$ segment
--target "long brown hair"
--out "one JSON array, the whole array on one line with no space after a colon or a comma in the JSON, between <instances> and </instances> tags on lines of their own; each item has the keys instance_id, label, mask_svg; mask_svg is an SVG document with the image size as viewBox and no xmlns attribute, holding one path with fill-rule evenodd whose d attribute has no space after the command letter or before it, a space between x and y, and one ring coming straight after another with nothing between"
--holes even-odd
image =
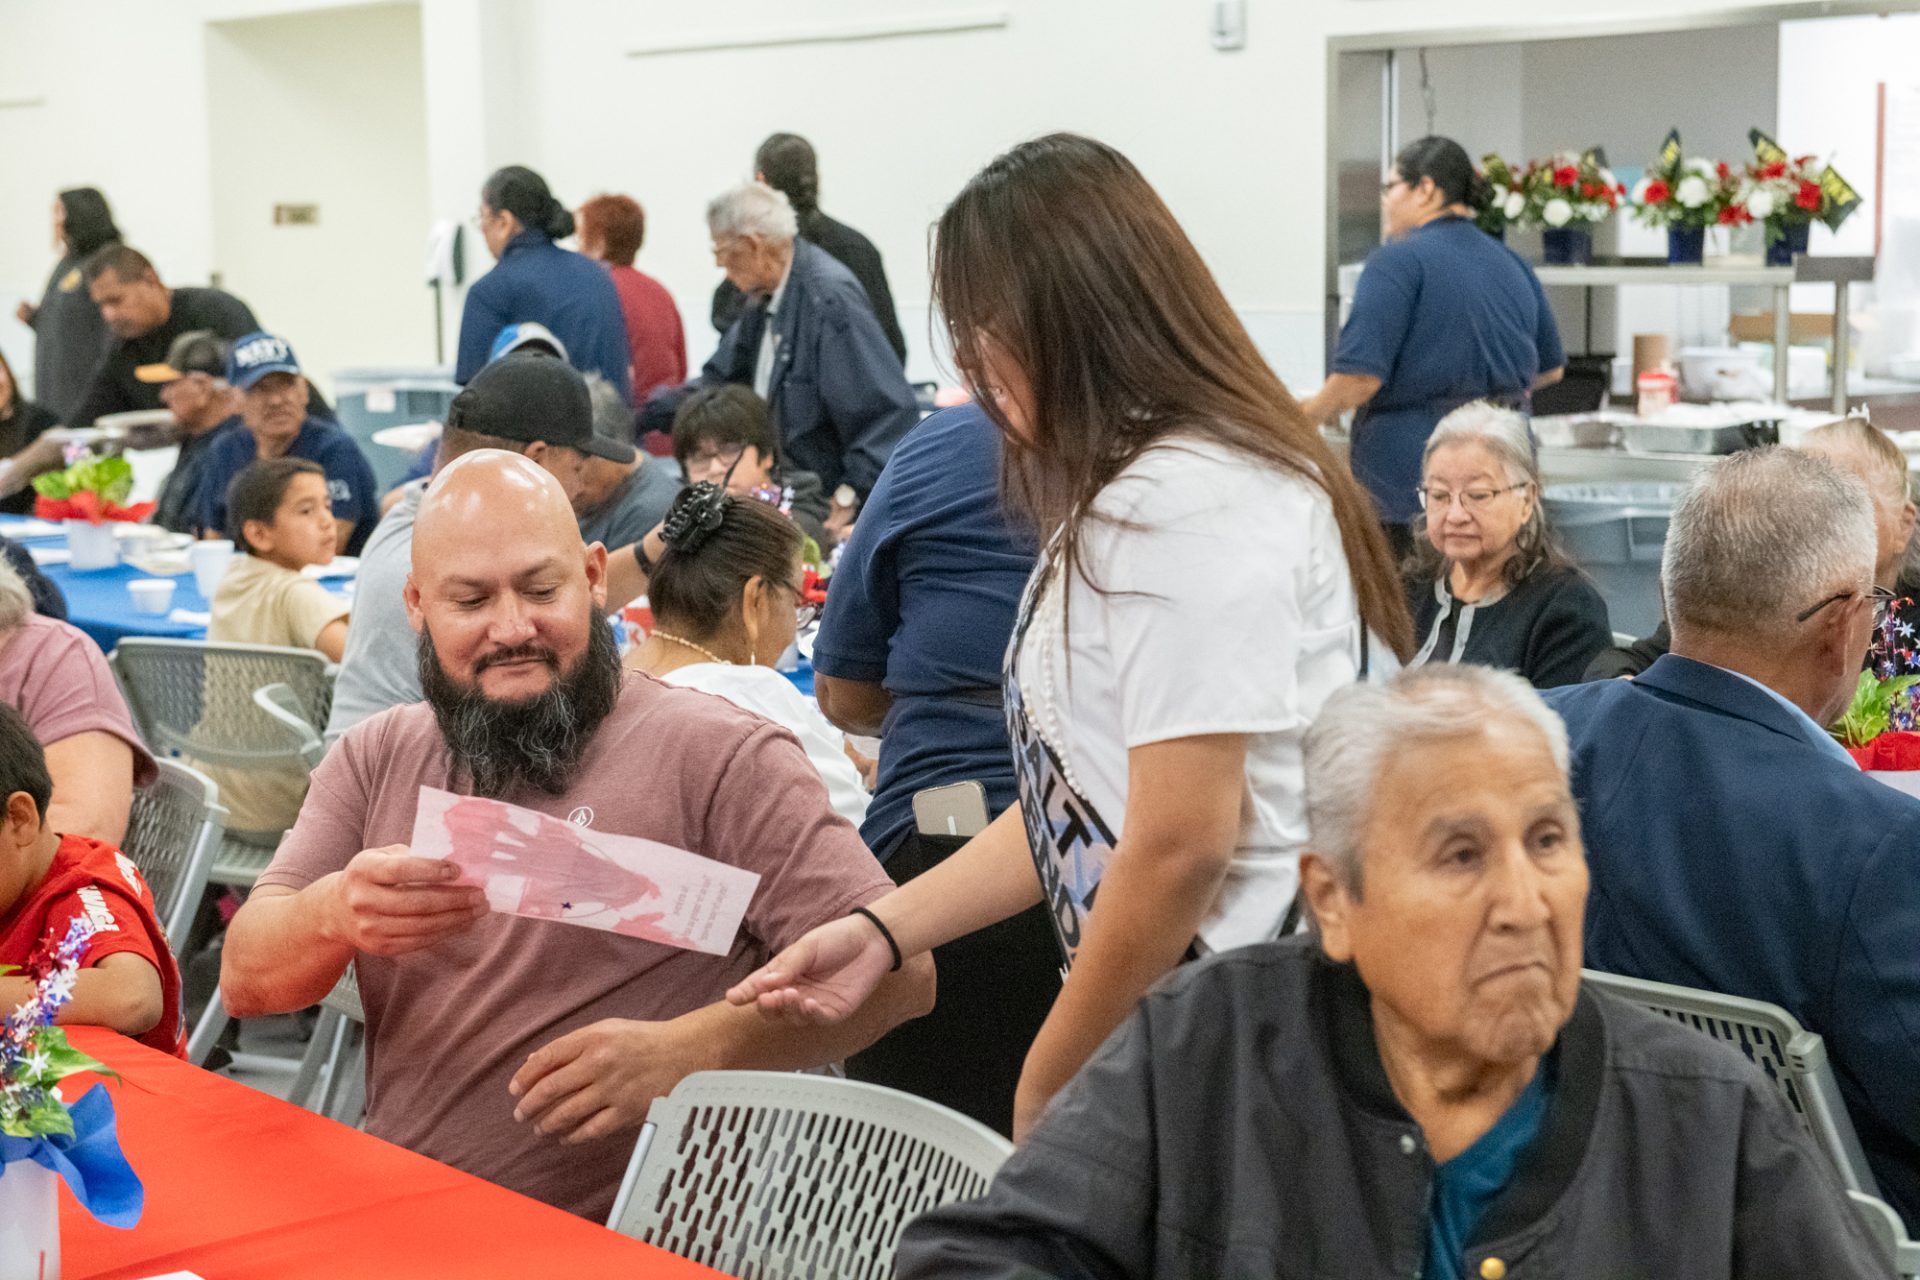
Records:
<instances>
[{"instance_id":1,"label":"long brown hair","mask_svg":"<svg viewBox=\"0 0 1920 1280\"><path fill-rule=\"evenodd\" d=\"M949 205L938 223L932 255L933 297L952 328L956 364L973 387L989 385L980 339L985 333L1021 367L1032 388L1031 439L1013 430L989 396L981 404L1008 440L1004 462L1007 500L1044 535L1061 527L1063 564L1096 588L1080 556L1081 524L1093 498L1147 448L1178 433L1219 443L1319 486L1331 500L1363 622L1404 660L1412 653L1412 628L1386 541L1370 500L1257 351L1196 249L1143 175L1119 151L1083 136L1056 133L1018 146L986 165Z\"/></svg>"}]
</instances>

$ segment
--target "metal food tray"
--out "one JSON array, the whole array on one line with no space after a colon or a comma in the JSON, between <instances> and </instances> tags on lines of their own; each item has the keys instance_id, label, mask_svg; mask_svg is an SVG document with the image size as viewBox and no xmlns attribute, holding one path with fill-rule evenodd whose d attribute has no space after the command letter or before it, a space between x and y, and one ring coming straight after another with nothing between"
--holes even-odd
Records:
<instances>
[{"instance_id":1,"label":"metal food tray","mask_svg":"<svg viewBox=\"0 0 1920 1280\"><path fill-rule=\"evenodd\" d=\"M1779 443L1778 422L1756 420L1719 426L1685 426L1637 422L1620 426L1621 442L1630 453L1672 453L1710 455L1731 454L1745 449Z\"/></svg>"}]
</instances>

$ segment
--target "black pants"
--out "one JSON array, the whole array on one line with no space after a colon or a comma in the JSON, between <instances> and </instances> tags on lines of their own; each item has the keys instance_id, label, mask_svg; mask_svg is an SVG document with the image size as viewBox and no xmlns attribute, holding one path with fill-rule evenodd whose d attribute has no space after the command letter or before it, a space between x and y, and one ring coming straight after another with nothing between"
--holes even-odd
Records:
<instances>
[{"instance_id":1,"label":"black pants","mask_svg":"<svg viewBox=\"0 0 1920 1280\"><path fill-rule=\"evenodd\" d=\"M1044 906L1037 905L1018 915L934 950L938 991L935 1008L926 1016L904 1024L846 1063L848 1077L906 1091L958 1110L1010 1137L1015 1089L1028 1049L1059 992L1060 951ZM965 842L961 838L911 833L893 852L885 867L899 885L936 866Z\"/></svg>"}]
</instances>

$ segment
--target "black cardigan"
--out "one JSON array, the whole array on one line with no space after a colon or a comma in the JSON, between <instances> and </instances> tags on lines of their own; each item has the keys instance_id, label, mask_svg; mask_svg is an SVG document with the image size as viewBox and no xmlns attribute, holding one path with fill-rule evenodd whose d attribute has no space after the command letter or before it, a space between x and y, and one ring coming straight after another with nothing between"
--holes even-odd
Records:
<instances>
[{"instance_id":1,"label":"black cardigan","mask_svg":"<svg viewBox=\"0 0 1920 1280\"><path fill-rule=\"evenodd\" d=\"M1491 604L1459 606L1457 629L1466 639L1456 654L1428 653L1436 628L1453 602L1444 581L1418 580L1410 583L1409 602L1421 655L1416 662L1453 660L1515 671L1539 689L1578 683L1592 660L1613 643L1605 602L1585 575L1570 567L1548 567L1536 571Z\"/></svg>"}]
</instances>

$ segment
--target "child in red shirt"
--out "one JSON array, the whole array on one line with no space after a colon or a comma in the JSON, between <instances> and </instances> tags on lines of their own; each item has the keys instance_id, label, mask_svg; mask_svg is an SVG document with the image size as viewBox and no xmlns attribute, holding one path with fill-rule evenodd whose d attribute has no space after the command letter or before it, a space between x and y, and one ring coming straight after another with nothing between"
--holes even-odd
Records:
<instances>
[{"instance_id":1,"label":"child in red shirt","mask_svg":"<svg viewBox=\"0 0 1920 1280\"><path fill-rule=\"evenodd\" d=\"M95 928L85 947L71 1002L60 1011L59 1023L109 1026L150 1046L185 1057L185 1035L178 970L159 924L151 892L131 860L109 844L53 831L43 818L53 788L42 748L16 710L0 703L0 893L0 963L31 971L46 960L75 917L85 917ZM32 979L15 973L0 976L0 1015L10 1012L32 995Z\"/></svg>"}]
</instances>

